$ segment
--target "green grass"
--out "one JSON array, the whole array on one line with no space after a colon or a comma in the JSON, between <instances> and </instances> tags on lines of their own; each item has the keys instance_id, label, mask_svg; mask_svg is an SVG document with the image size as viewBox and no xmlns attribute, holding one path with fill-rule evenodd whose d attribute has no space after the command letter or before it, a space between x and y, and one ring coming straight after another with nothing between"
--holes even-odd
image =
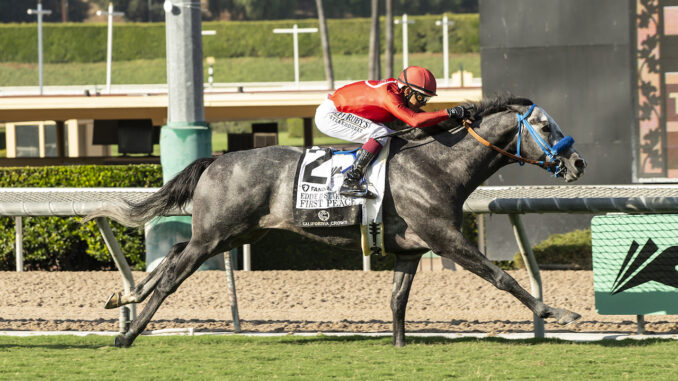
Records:
<instances>
[{"instance_id":1,"label":"green grass","mask_svg":"<svg viewBox=\"0 0 678 381\"><path fill-rule=\"evenodd\" d=\"M217 59L214 66L214 82L265 82L294 81L293 59L260 57ZM97 86L101 89L105 86L106 70L106 63L70 63L66 64L44 64L44 82L46 86L82 85ZM155 84L166 83L166 63L164 59L112 62L112 84ZM38 64L10 63L0 63L0 86L34 86L38 84ZM335 56L333 58L333 66L336 80L358 80L367 78L368 56ZM300 80L305 81L322 81L325 77L322 57L308 57L300 59ZM442 55L438 53L418 53L409 55L409 64L427 67L439 78L444 77ZM468 71L473 72L476 77L480 77L480 56L476 53L451 55L450 72L458 71L460 64ZM394 62L394 73L398 74L402 64L402 56L396 55ZM205 82L207 82L207 65L205 64Z\"/></svg>"},{"instance_id":2,"label":"green grass","mask_svg":"<svg viewBox=\"0 0 678 381\"><path fill-rule=\"evenodd\" d=\"M617 380L631 379L671 380L678 374L678 342L670 340L635 340L576 343L553 340L530 340L474 339L410 338L406 348L392 348L390 338L332 337L327 336L258 338L235 336L163 337L140 337L130 349L119 349L112 346L113 337L42 336L24 338L0 337L0 379L144 379L299 379L322 380L331 378L346 379L425 379L437 380L447 378L476 379L532 379L551 380L558 379L581 380L602 379Z\"/></svg>"}]
</instances>

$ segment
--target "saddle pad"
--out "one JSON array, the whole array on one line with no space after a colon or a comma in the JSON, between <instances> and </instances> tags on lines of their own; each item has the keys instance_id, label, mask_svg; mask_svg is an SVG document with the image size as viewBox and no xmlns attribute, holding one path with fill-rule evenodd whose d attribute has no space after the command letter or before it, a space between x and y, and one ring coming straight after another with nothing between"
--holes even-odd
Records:
<instances>
[{"instance_id":1,"label":"saddle pad","mask_svg":"<svg viewBox=\"0 0 678 381\"><path fill-rule=\"evenodd\" d=\"M381 220L380 210L384 192L386 159L388 154L385 148L368 169L366 176L369 189L378 197L374 199L353 198L340 195L339 190L343 181L343 171L350 167L354 160L354 156L351 152L335 151L329 148L312 147L306 150L300 161L295 179L294 204L294 224L303 227L327 227L357 225Z\"/></svg>"}]
</instances>

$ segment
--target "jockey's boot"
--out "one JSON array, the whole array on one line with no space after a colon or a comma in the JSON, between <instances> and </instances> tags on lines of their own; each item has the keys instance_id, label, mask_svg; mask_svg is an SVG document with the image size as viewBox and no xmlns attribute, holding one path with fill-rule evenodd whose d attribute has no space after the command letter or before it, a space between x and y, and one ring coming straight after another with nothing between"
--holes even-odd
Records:
<instances>
[{"instance_id":1,"label":"jockey's boot","mask_svg":"<svg viewBox=\"0 0 678 381\"><path fill-rule=\"evenodd\" d=\"M367 182L362 181L366 168L375 157L377 155L362 148L357 151L356 158L351 168L344 175L343 183L340 189L340 194L348 197L369 198L375 198L374 194L368 190Z\"/></svg>"}]
</instances>

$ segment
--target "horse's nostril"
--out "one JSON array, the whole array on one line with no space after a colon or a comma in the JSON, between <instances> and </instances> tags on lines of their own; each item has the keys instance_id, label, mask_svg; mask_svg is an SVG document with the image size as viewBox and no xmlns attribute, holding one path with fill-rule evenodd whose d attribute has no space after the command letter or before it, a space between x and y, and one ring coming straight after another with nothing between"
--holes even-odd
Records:
<instances>
[{"instance_id":1,"label":"horse's nostril","mask_svg":"<svg viewBox=\"0 0 678 381\"><path fill-rule=\"evenodd\" d=\"M577 159L574 164L576 168L578 168L582 169L586 167L586 161L582 159Z\"/></svg>"}]
</instances>

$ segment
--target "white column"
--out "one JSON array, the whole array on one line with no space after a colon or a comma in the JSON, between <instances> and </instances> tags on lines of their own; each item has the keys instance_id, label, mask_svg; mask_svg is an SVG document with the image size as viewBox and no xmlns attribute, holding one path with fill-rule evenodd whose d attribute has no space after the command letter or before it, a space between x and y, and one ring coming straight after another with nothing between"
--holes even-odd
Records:
<instances>
[{"instance_id":1,"label":"white column","mask_svg":"<svg viewBox=\"0 0 678 381\"><path fill-rule=\"evenodd\" d=\"M23 238L22 217L18 215L15 219L15 237L16 253L15 251L16 259L16 272L23 272L24 263L23 252L23 246L22 242Z\"/></svg>"},{"instance_id":2,"label":"white column","mask_svg":"<svg viewBox=\"0 0 678 381\"><path fill-rule=\"evenodd\" d=\"M449 84L449 44L448 29L448 25L454 25L454 21L448 21L448 18L446 14L444 14L442 20L436 21L436 25L442 25L443 29L443 58L445 82L445 86Z\"/></svg>"},{"instance_id":3,"label":"white column","mask_svg":"<svg viewBox=\"0 0 678 381\"><path fill-rule=\"evenodd\" d=\"M251 271L251 246L250 244L247 244L243 245L243 271Z\"/></svg>"},{"instance_id":4,"label":"white column","mask_svg":"<svg viewBox=\"0 0 678 381\"><path fill-rule=\"evenodd\" d=\"M44 122L40 122L38 125L38 149L39 157L44 158L46 154L46 149L45 144L46 146L45 137L45 126Z\"/></svg>"},{"instance_id":5,"label":"white column","mask_svg":"<svg viewBox=\"0 0 678 381\"><path fill-rule=\"evenodd\" d=\"M365 256L366 255L362 255L363 259L363 271L367 272L370 271L371 271L371 255Z\"/></svg>"},{"instance_id":6,"label":"white column","mask_svg":"<svg viewBox=\"0 0 678 381\"><path fill-rule=\"evenodd\" d=\"M293 27L294 32L293 33L293 41L294 61L295 83L298 88L299 84L299 60L298 37L298 28L297 24L294 24Z\"/></svg>"}]
</instances>

